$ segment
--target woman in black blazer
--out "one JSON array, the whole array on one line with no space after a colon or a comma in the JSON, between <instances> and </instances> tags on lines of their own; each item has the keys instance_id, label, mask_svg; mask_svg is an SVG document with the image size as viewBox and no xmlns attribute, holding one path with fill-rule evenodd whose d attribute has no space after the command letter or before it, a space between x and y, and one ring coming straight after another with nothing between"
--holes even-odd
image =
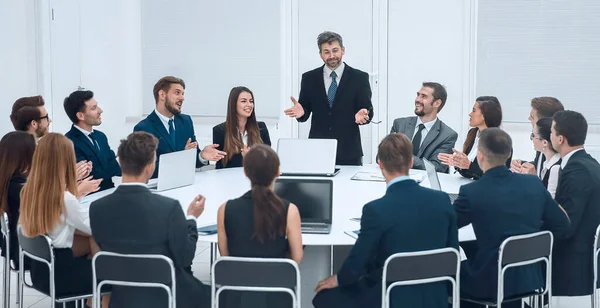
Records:
<instances>
[{"instance_id":1,"label":"woman in black blazer","mask_svg":"<svg viewBox=\"0 0 600 308\"><path fill-rule=\"evenodd\" d=\"M241 86L233 88L230 92L228 103L226 121L213 127L213 144L218 144L218 150L226 152L228 154L216 163L216 169L236 167L242 167L243 162L243 158L250 148L256 144L262 144L271 145L270 137L265 122L256 122L253 93L248 88Z\"/></svg>"},{"instance_id":2,"label":"woman in black blazer","mask_svg":"<svg viewBox=\"0 0 600 308\"><path fill-rule=\"evenodd\" d=\"M466 139L463 145L463 152L453 149L453 154L442 153L437 156L443 163L450 166L454 166L455 170L460 173L463 177L475 179L478 179L484 174L477 162L477 149L480 133L487 128L492 127L499 127L502 121L502 109L499 100L493 96L482 96L478 97L469 116L469 126L472 127L469 131ZM512 158L512 154L507 160L506 164L510 169L510 163Z\"/></svg>"},{"instance_id":3,"label":"woman in black blazer","mask_svg":"<svg viewBox=\"0 0 600 308\"><path fill-rule=\"evenodd\" d=\"M28 175L31 168L33 156L36 146L35 138L31 134L20 131L15 131L5 135L0 142L0 214L7 213L10 236L10 258L18 270L19 266L19 244L17 234L17 225L19 220L20 206L20 193L26 181ZM2 256L6 256L5 242L2 242ZM24 267L28 269L28 264Z\"/></svg>"}]
</instances>

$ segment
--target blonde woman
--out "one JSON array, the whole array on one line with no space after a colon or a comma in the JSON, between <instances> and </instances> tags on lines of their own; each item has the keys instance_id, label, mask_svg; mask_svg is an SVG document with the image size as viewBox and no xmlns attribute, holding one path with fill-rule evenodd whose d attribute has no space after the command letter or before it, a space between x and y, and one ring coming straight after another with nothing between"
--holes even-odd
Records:
<instances>
[{"instance_id":1,"label":"blonde woman","mask_svg":"<svg viewBox=\"0 0 600 308\"><path fill-rule=\"evenodd\" d=\"M92 276L91 257L98 249L91 235L89 216L89 205L82 205L77 198L76 162L73 144L70 140L61 134L50 133L40 140L33 157L31 170L28 179L21 192L20 222L25 236L32 237L44 234L49 236L54 247L55 263L55 287L56 295L91 293L93 289ZM48 267L43 263L32 261L31 268L31 276L33 284L38 288L45 291L49 291L49 276ZM103 307L108 307L108 297L103 302Z\"/></svg>"}]
</instances>

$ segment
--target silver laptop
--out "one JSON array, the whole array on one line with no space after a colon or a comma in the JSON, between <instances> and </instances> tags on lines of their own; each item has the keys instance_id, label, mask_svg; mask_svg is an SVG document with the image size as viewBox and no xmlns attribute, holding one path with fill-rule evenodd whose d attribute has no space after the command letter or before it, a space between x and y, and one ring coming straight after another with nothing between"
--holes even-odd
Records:
<instances>
[{"instance_id":1,"label":"silver laptop","mask_svg":"<svg viewBox=\"0 0 600 308\"><path fill-rule=\"evenodd\" d=\"M438 175L434 165L432 163L425 159L423 159L423 160L429 181L431 189L442 191ZM459 194L448 194L450 198L451 203L452 203L457 199L458 195Z\"/></svg>"},{"instance_id":2,"label":"silver laptop","mask_svg":"<svg viewBox=\"0 0 600 308\"><path fill-rule=\"evenodd\" d=\"M302 233L328 234L331 230L332 220L333 194L333 184L332 180L326 179L280 179L276 179L274 190L279 197L288 201L296 205L299 211L301 218L301 227Z\"/></svg>"},{"instance_id":3,"label":"silver laptop","mask_svg":"<svg viewBox=\"0 0 600 308\"><path fill-rule=\"evenodd\" d=\"M191 149L189 150L184 150L160 155L160 160L158 174L158 179L155 186L148 184L149 188L156 191L163 191L190 185L194 184L195 174L197 149Z\"/></svg>"},{"instance_id":4,"label":"silver laptop","mask_svg":"<svg viewBox=\"0 0 600 308\"><path fill-rule=\"evenodd\" d=\"M277 152L280 160L280 171L282 176L323 176L332 177L339 173L340 169L335 167L337 148L337 140L333 139L279 139L277 148Z\"/></svg>"}]
</instances>

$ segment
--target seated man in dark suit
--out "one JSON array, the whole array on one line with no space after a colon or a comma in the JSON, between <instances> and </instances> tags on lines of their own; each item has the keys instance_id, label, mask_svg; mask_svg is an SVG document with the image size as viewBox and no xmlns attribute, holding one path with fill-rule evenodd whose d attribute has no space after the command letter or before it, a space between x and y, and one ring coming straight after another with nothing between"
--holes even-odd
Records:
<instances>
[{"instance_id":1,"label":"seated man in dark suit","mask_svg":"<svg viewBox=\"0 0 600 308\"><path fill-rule=\"evenodd\" d=\"M437 116L446 103L447 95L446 89L440 84L435 82L423 82L422 87L417 94L415 101L415 117L408 117L395 119L390 133L402 133L411 138L413 145L413 169L419 169L424 170L423 157L433 164L438 172L448 172L449 167L440 161L438 154L443 153L452 154L454 146L458 137L457 133L452 129L443 123Z\"/></svg>"},{"instance_id":2,"label":"seated man in dark suit","mask_svg":"<svg viewBox=\"0 0 600 308\"><path fill-rule=\"evenodd\" d=\"M592 290L593 273L592 260L593 251L592 247L596 229L600 223L600 164L584 150L584 145L588 127L586 119L579 113L572 111L559 111L554 115L551 136L552 145L562 158L561 169L555 199L567 212L571 220L571 226L565 239L556 239L554 243L552 280L553 286L552 293L556 296L582 296L591 294Z\"/></svg>"},{"instance_id":3,"label":"seated man in dark suit","mask_svg":"<svg viewBox=\"0 0 600 308\"><path fill-rule=\"evenodd\" d=\"M99 126L102 122L101 115L104 111L99 107L92 91L83 90L79 90L72 93L65 99L63 104L66 114L73 123L69 132L65 135L73 142L76 155L77 162L86 161L91 163L91 170L90 175L95 179L102 179L99 191L114 187L112 176L121 176L121 170L114 153L110 147L106 135L101 131L94 129L94 126Z\"/></svg>"},{"instance_id":4,"label":"seated man in dark suit","mask_svg":"<svg viewBox=\"0 0 600 308\"><path fill-rule=\"evenodd\" d=\"M208 164L208 161L218 161L227 153L217 150L218 144L208 145L201 152L197 144L192 120L190 116L181 113L184 97L185 84L182 79L170 76L167 76L160 79L155 85L153 91L156 104L156 109L134 127L134 131L145 131L155 136L159 141L157 152L156 170L151 178L156 178L158 175L158 168L160 155L183 150L198 149L198 155L196 163L196 169Z\"/></svg>"},{"instance_id":5,"label":"seated man in dark suit","mask_svg":"<svg viewBox=\"0 0 600 308\"><path fill-rule=\"evenodd\" d=\"M169 257L174 263L176 273L176 293L177 307L210 307L210 289L194 277L191 271L191 264L195 255L198 234L196 220L204 210L205 197L199 195L191 202L187 210L187 219L178 201L152 193L145 186L154 171L156 151L158 140L150 134L143 132L137 132L129 135L126 140L122 140L118 150L123 176L122 184L111 194L92 203L90 207L90 222L93 235L100 248L104 251L126 254L160 254ZM111 307L167 307L167 297L165 292L158 292L152 289L112 286Z\"/></svg>"},{"instance_id":6,"label":"seated man in dark suit","mask_svg":"<svg viewBox=\"0 0 600 308\"><path fill-rule=\"evenodd\" d=\"M414 252L449 247L458 248L458 233L455 214L447 194L422 187L407 176L412 163L412 144L406 135L394 133L384 138L378 148L378 164L387 183L387 190L384 196L367 204L363 208L360 233L356 242L338 273L320 282L316 289L317 294L313 301L314 307L381 307L382 271L384 263L390 255L401 252ZM391 296L391 307L413 307L444 308L448 307L448 285L444 282L425 285L398 287L393 290Z\"/></svg>"},{"instance_id":7,"label":"seated man in dark suit","mask_svg":"<svg viewBox=\"0 0 600 308\"><path fill-rule=\"evenodd\" d=\"M558 238L566 233L569 228L569 220L566 214L554 200L536 176L512 173L504 163L511 154L512 142L510 136L499 128L489 128L481 132L478 147L477 159L484 173L478 181L462 186L457 199L454 204L457 214L459 228L472 223L476 238L477 249L464 249L468 259L462 263L460 280L461 288L461 297L480 300L495 300L497 292L497 263L499 247L507 237L549 230ZM530 292L543 287L542 264L534 264L509 270L505 274L504 294L505 298ZM520 301L502 303L502 307L521 307ZM481 307L471 303L463 302L460 307Z\"/></svg>"}]
</instances>

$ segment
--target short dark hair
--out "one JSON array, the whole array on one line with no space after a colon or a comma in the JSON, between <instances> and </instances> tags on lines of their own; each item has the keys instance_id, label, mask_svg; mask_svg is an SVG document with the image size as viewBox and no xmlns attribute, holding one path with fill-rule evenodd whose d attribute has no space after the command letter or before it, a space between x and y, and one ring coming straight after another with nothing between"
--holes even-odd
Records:
<instances>
[{"instance_id":1,"label":"short dark hair","mask_svg":"<svg viewBox=\"0 0 600 308\"><path fill-rule=\"evenodd\" d=\"M554 125L555 130L557 135L561 135L565 137L569 146L579 146L584 145L587 134L588 125L586 119L582 114L575 111L566 110L556 112L553 117Z\"/></svg>"},{"instance_id":2,"label":"short dark hair","mask_svg":"<svg viewBox=\"0 0 600 308\"><path fill-rule=\"evenodd\" d=\"M72 93L67 97L64 100L63 106L66 113L69 118L72 122L72 123L76 124L80 121L77 117L77 112L85 112L86 108L85 102L93 98L94 94L92 91L86 90L77 90Z\"/></svg>"},{"instance_id":3,"label":"short dark hair","mask_svg":"<svg viewBox=\"0 0 600 308\"><path fill-rule=\"evenodd\" d=\"M121 140L118 150L119 163L123 174L138 176L142 173L144 168L155 160L156 151L158 146L158 139L149 133L143 132L133 132L125 139Z\"/></svg>"},{"instance_id":4,"label":"short dark hair","mask_svg":"<svg viewBox=\"0 0 600 308\"><path fill-rule=\"evenodd\" d=\"M172 84L178 84L182 86L185 90L185 82L181 79L176 77L170 76L165 76L158 80L153 89L153 93L155 100L156 104L158 101L158 95L160 90L163 90L165 93L168 92Z\"/></svg>"},{"instance_id":5,"label":"short dark hair","mask_svg":"<svg viewBox=\"0 0 600 308\"><path fill-rule=\"evenodd\" d=\"M556 112L564 110L564 106L557 98L553 97L536 97L531 100L531 107L536 110L538 118L539 119L547 117L551 118Z\"/></svg>"},{"instance_id":6,"label":"short dark hair","mask_svg":"<svg viewBox=\"0 0 600 308\"><path fill-rule=\"evenodd\" d=\"M447 99L447 92L444 86L439 83L435 82L423 82L421 87L427 87L432 89L433 90L433 94L434 101L440 98L441 102L437 112L441 111L445 104Z\"/></svg>"},{"instance_id":7,"label":"short dark hair","mask_svg":"<svg viewBox=\"0 0 600 308\"><path fill-rule=\"evenodd\" d=\"M328 43L332 43L336 41L339 43L340 47L344 48L342 37L337 33L331 31L327 31L320 33L317 38L317 42L320 53L322 51L321 48L322 44Z\"/></svg>"},{"instance_id":8,"label":"short dark hair","mask_svg":"<svg viewBox=\"0 0 600 308\"><path fill-rule=\"evenodd\" d=\"M42 116L40 111L38 107L44 106L45 104L44 99L38 95L39 96L25 97L20 98L13 103L12 111L10 117L12 123L15 129L19 131L27 131L30 125L31 121L39 121Z\"/></svg>"},{"instance_id":9,"label":"short dark hair","mask_svg":"<svg viewBox=\"0 0 600 308\"><path fill-rule=\"evenodd\" d=\"M413 147L412 143L407 136L401 133L391 133L382 140L378 146L377 161L382 163L385 170L389 172L407 173L410 168L410 165L412 157Z\"/></svg>"},{"instance_id":10,"label":"short dark hair","mask_svg":"<svg viewBox=\"0 0 600 308\"><path fill-rule=\"evenodd\" d=\"M495 128L487 128L481 132L479 141L478 148L491 165L496 166L504 165L506 161L510 156L512 151L512 140L508 133L499 128L493 127Z\"/></svg>"}]
</instances>

